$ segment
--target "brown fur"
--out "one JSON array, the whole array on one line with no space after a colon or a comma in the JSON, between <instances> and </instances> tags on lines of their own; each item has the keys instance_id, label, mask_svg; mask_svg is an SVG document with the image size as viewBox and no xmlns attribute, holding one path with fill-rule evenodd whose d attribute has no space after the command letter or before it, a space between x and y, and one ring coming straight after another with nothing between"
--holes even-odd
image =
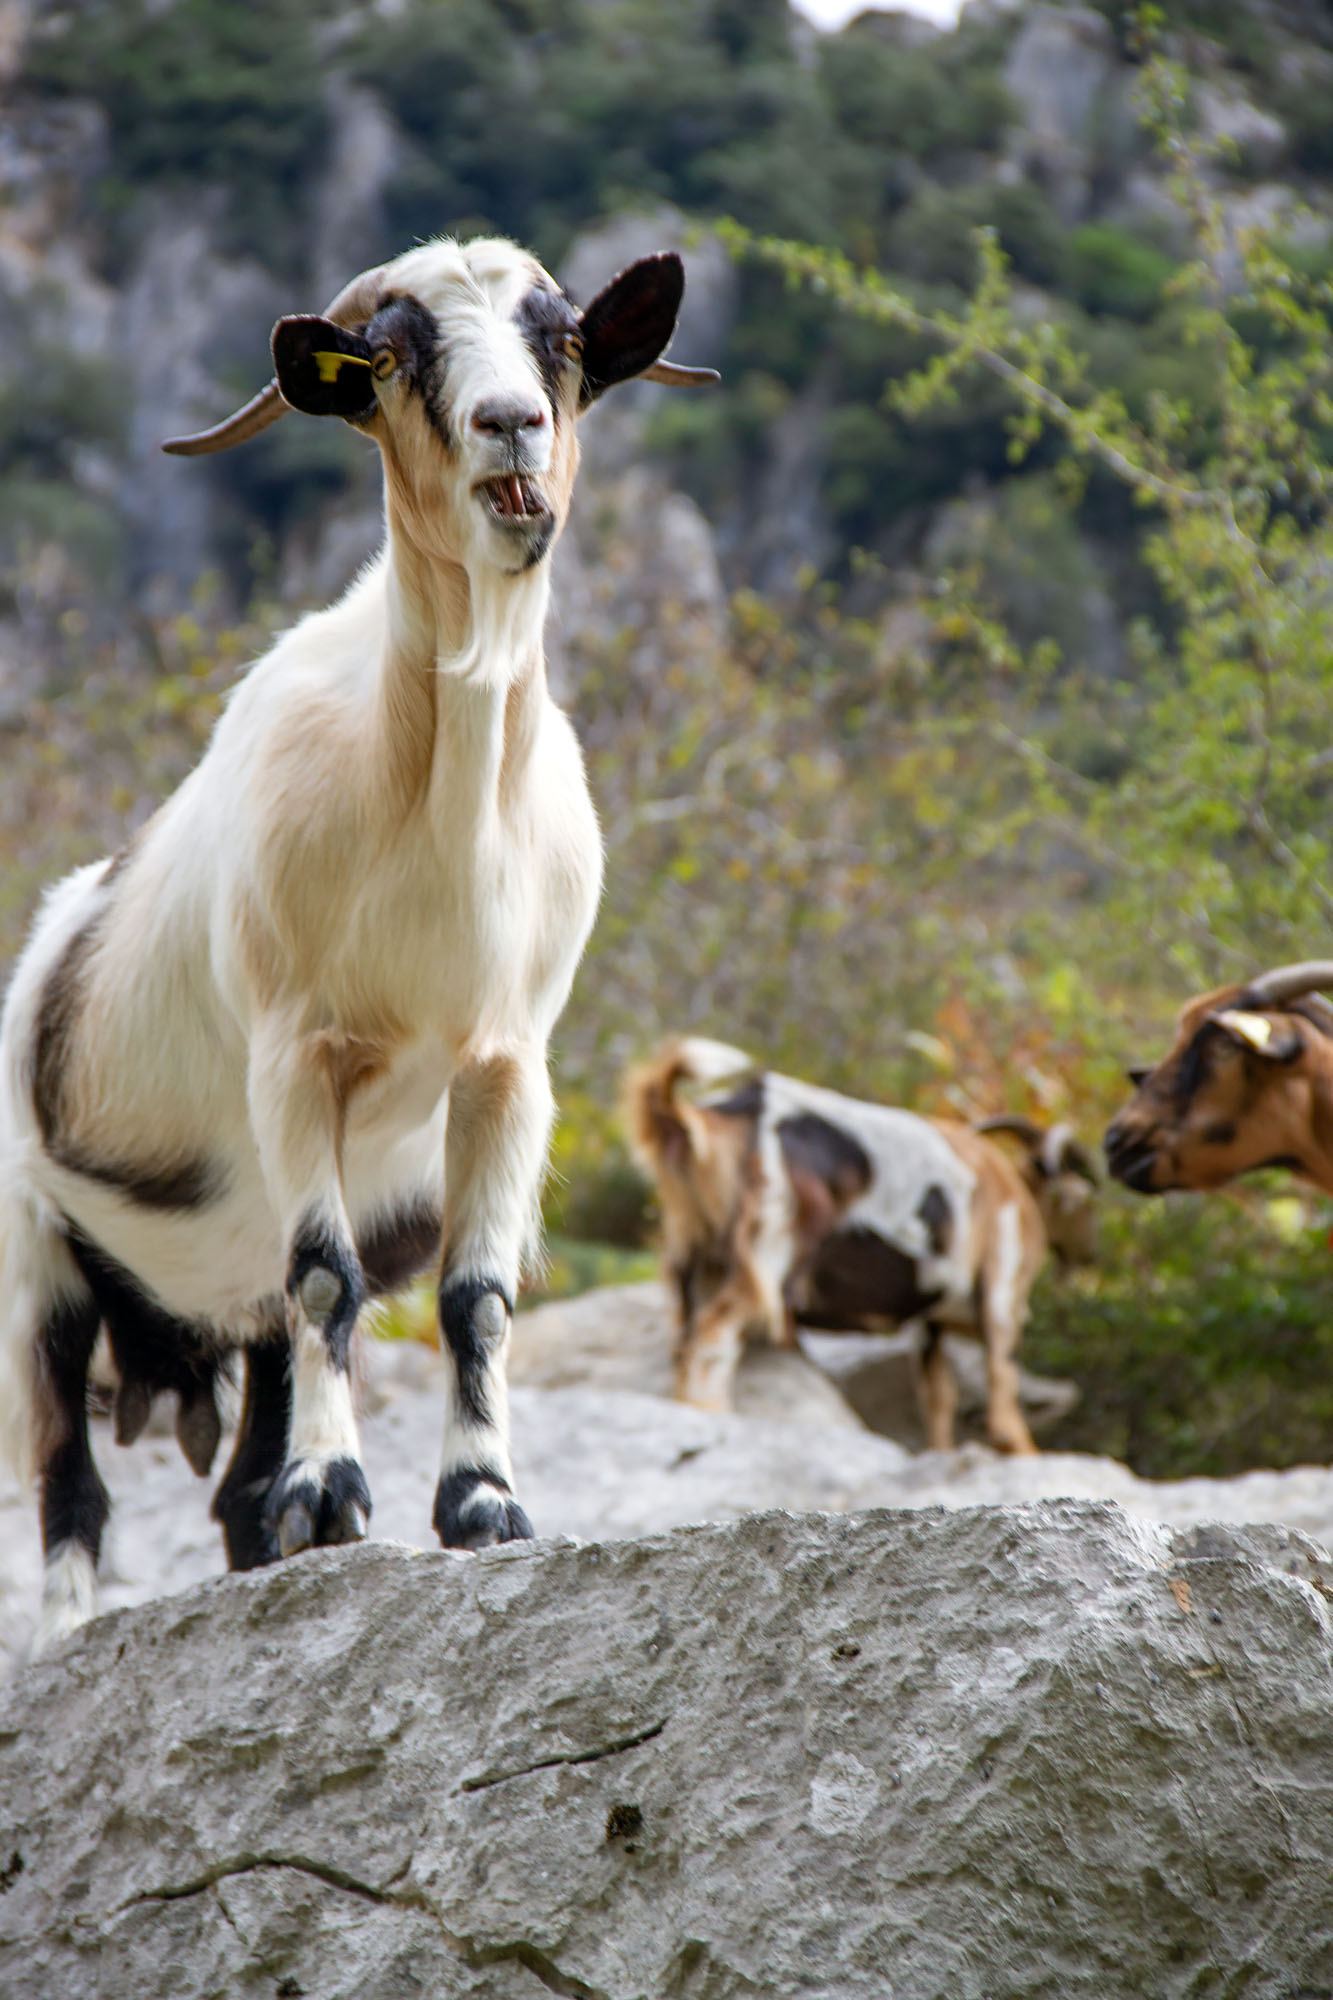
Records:
<instances>
[{"instance_id":1,"label":"brown fur","mask_svg":"<svg viewBox=\"0 0 1333 2000\"><path fill-rule=\"evenodd\" d=\"M1192 999L1180 1012L1173 1046L1139 1083L1134 1097L1107 1129L1106 1148L1112 1172L1140 1193L1159 1193L1174 1189L1216 1189L1250 1168L1283 1163L1333 1194L1333 1041L1318 1023L1318 1015L1298 1001L1282 1007L1247 1007L1245 986L1230 985ZM1261 1014L1273 1025L1269 1053L1259 1052L1218 1017L1230 1010Z\"/></svg>"}]
</instances>

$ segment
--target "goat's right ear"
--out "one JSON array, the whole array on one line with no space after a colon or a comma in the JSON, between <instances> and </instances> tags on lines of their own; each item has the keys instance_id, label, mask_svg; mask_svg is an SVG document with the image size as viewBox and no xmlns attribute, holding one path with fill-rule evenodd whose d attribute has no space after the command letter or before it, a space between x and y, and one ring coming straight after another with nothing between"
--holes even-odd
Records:
<instances>
[{"instance_id":1,"label":"goat's right ear","mask_svg":"<svg viewBox=\"0 0 1333 2000\"><path fill-rule=\"evenodd\" d=\"M371 349L366 339L316 315L298 315L281 318L273 329L272 348L277 382L284 401L299 412L319 416L336 416L353 421L370 416L376 404Z\"/></svg>"},{"instance_id":2,"label":"goat's right ear","mask_svg":"<svg viewBox=\"0 0 1333 2000\"><path fill-rule=\"evenodd\" d=\"M640 374L658 360L673 334L684 291L684 268L679 254L668 252L640 259L616 276L587 307L580 320L583 377L579 405L585 408L609 387Z\"/></svg>"},{"instance_id":3,"label":"goat's right ear","mask_svg":"<svg viewBox=\"0 0 1333 2000\"><path fill-rule=\"evenodd\" d=\"M1238 1044L1268 1060L1283 1063L1293 1062L1303 1051L1305 1042L1296 1030L1278 1031L1274 1023L1267 1015L1242 1009L1226 1008L1211 1014L1208 1018Z\"/></svg>"}]
</instances>

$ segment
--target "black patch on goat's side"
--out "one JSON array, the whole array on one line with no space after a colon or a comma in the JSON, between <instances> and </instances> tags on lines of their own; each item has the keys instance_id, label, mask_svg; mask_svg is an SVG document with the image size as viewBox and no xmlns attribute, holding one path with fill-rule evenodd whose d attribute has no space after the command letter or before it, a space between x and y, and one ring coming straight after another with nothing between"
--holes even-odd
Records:
<instances>
[{"instance_id":1,"label":"black patch on goat's side","mask_svg":"<svg viewBox=\"0 0 1333 2000\"><path fill-rule=\"evenodd\" d=\"M524 1509L514 1500L509 1482L488 1464L462 1466L439 1478L431 1520L442 1546L450 1548L479 1548L515 1540L533 1539L534 1529ZM482 1487L496 1489L493 1493L478 1494Z\"/></svg>"},{"instance_id":2,"label":"black patch on goat's side","mask_svg":"<svg viewBox=\"0 0 1333 2000\"><path fill-rule=\"evenodd\" d=\"M765 1100L764 1078L761 1074L749 1078L723 1099L704 1101L708 1110L727 1117L749 1118L757 1121L762 1114Z\"/></svg>"},{"instance_id":3,"label":"black patch on goat's side","mask_svg":"<svg viewBox=\"0 0 1333 2000\"><path fill-rule=\"evenodd\" d=\"M492 1349L477 1323L476 1309L484 1298L493 1295L500 1299L508 1316L512 1316L513 1302L497 1279L446 1279L441 1282L438 1301L440 1329L455 1363L459 1409L465 1421L475 1427L489 1426L494 1420L486 1396L486 1380Z\"/></svg>"},{"instance_id":4,"label":"black patch on goat's side","mask_svg":"<svg viewBox=\"0 0 1333 2000\"><path fill-rule=\"evenodd\" d=\"M64 1081L77 1020L83 1005L86 963L99 935L98 919L92 919L70 938L45 980L40 998L31 1059L32 1098L39 1129L48 1152L59 1142Z\"/></svg>"},{"instance_id":5,"label":"black patch on goat's side","mask_svg":"<svg viewBox=\"0 0 1333 2000\"><path fill-rule=\"evenodd\" d=\"M567 298L542 286L534 286L519 303L515 316L517 325L538 369L554 418L558 421L561 409L561 391L577 365L566 352L566 343L572 335L578 335L578 317Z\"/></svg>"},{"instance_id":6,"label":"black patch on goat's side","mask_svg":"<svg viewBox=\"0 0 1333 2000\"><path fill-rule=\"evenodd\" d=\"M831 1231L818 1245L809 1268L806 1298L797 1315L803 1324L835 1330L853 1330L887 1320L899 1323L924 1315L943 1295L941 1287L923 1288L920 1282L918 1262L870 1227L858 1226Z\"/></svg>"},{"instance_id":7,"label":"black patch on goat's side","mask_svg":"<svg viewBox=\"0 0 1333 2000\"><path fill-rule=\"evenodd\" d=\"M229 1569L246 1570L268 1565L280 1557L276 1534L266 1511L271 1488L286 1461L292 1404L292 1369L290 1344L285 1333L276 1330L270 1339L249 1345L245 1351L245 1396L231 1460L214 1497L210 1512L222 1527Z\"/></svg>"},{"instance_id":8,"label":"black patch on goat's side","mask_svg":"<svg viewBox=\"0 0 1333 2000\"><path fill-rule=\"evenodd\" d=\"M945 1190L933 1182L927 1189L917 1209L918 1216L926 1229L932 1252L936 1256L948 1255L954 1239L954 1213Z\"/></svg>"},{"instance_id":9,"label":"black patch on goat's side","mask_svg":"<svg viewBox=\"0 0 1333 2000\"><path fill-rule=\"evenodd\" d=\"M99 1324L98 1304L92 1297L62 1300L52 1311L38 1334L37 1347L41 1373L39 1397L44 1405L50 1443L40 1466L42 1540L48 1557L63 1544L74 1542L85 1550L95 1568L109 1507L109 1499L92 1457L87 1428L87 1371Z\"/></svg>"},{"instance_id":10,"label":"black patch on goat's side","mask_svg":"<svg viewBox=\"0 0 1333 2000\"><path fill-rule=\"evenodd\" d=\"M785 1117L776 1124L776 1132L788 1170L807 1172L824 1184L841 1207L850 1203L868 1187L872 1171L868 1155L854 1136L816 1113L802 1112Z\"/></svg>"},{"instance_id":11,"label":"black patch on goat's side","mask_svg":"<svg viewBox=\"0 0 1333 2000\"><path fill-rule=\"evenodd\" d=\"M396 1291L426 1270L441 1252L442 1210L423 1200L364 1226L357 1243L357 1252L371 1297Z\"/></svg>"},{"instance_id":12,"label":"black patch on goat's side","mask_svg":"<svg viewBox=\"0 0 1333 2000\"><path fill-rule=\"evenodd\" d=\"M288 1297L296 1297L305 1278L315 1270L328 1271L339 1285L339 1297L321 1327L330 1363L345 1374L349 1367L351 1338L359 1312L366 1297L366 1281L353 1244L348 1243L321 1218L309 1215L297 1230L292 1246L285 1285Z\"/></svg>"},{"instance_id":13,"label":"black patch on goat's side","mask_svg":"<svg viewBox=\"0 0 1333 2000\"><path fill-rule=\"evenodd\" d=\"M95 917L71 937L47 978L41 996L30 1064L32 1100L44 1147L55 1165L120 1193L144 1208L166 1211L194 1211L210 1204L223 1194L228 1180L221 1165L202 1156L152 1161L111 1160L89 1151L64 1129L64 1087L78 1019L84 1005L87 961L100 936L100 919ZM105 879L110 880L115 868L114 862Z\"/></svg>"}]
</instances>

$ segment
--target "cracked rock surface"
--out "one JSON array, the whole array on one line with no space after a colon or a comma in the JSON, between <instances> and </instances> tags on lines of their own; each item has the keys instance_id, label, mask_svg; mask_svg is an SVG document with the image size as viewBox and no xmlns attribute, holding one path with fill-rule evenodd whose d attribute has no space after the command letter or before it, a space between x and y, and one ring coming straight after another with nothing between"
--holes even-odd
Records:
<instances>
[{"instance_id":1,"label":"cracked rock surface","mask_svg":"<svg viewBox=\"0 0 1333 2000\"><path fill-rule=\"evenodd\" d=\"M0 1993L77 1999L394 2000L416 1995L653 2000L808 1995L824 2000L973 2000L1323 1994L1333 1986L1333 1570L1314 1544L1281 1527L1175 1530L1131 1520L1108 1503L1045 1502L1030 1507L751 1519L604 1545L525 1544L460 1558L381 1544L325 1551L106 1618L13 1682L0 1709Z\"/></svg>"}]
</instances>

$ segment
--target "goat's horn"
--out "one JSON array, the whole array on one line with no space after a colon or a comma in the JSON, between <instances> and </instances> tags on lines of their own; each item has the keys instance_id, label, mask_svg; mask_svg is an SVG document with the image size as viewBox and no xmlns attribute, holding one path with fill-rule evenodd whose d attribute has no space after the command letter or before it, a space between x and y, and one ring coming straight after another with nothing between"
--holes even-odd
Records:
<instances>
[{"instance_id":1,"label":"goat's horn","mask_svg":"<svg viewBox=\"0 0 1333 2000\"><path fill-rule=\"evenodd\" d=\"M721 378L718 371L706 368L694 368L668 361L660 360L641 371L641 379L677 386L697 388L719 382Z\"/></svg>"},{"instance_id":2,"label":"goat's horn","mask_svg":"<svg viewBox=\"0 0 1333 2000\"><path fill-rule=\"evenodd\" d=\"M255 436L287 414L290 406L283 400L276 378L234 414L203 432L165 440L161 449L171 455L192 456L222 451ZM337 294L322 316L345 328L370 318L377 308L382 290L382 267L375 267L357 276Z\"/></svg>"},{"instance_id":3,"label":"goat's horn","mask_svg":"<svg viewBox=\"0 0 1333 2000\"><path fill-rule=\"evenodd\" d=\"M999 1132L1010 1133L1020 1138L1024 1144L1035 1149L1042 1145L1044 1136L1042 1129L1029 1119L1016 1115L1000 1115L976 1122L974 1129L980 1134Z\"/></svg>"},{"instance_id":4,"label":"goat's horn","mask_svg":"<svg viewBox=\"0 0 1333 2000\"><path fill-rule=\"evenodd\" d=\"M1327 961L1309 961L1277 968L1250 982L1239 1004L1276 1005L1324 989L1333 990L1333 960Z\"/></svg>"},{"instance_id":5,"label":"goat's horn","mask_svg":"<svg viewBox=\"0 0 1333 2000\"><path fill-rule=\"evenodd\" d=\"M287 414L289 406L283 400L275 377L268 385L242 407L226 419L200 433L171 438L163 443L162 450L172 455L191 456L221 451L253 437Z\"/></svg>"},{"instance_id":6,"label":"goat's horn","mask_svg":"<svg viewBox=\"0 0 1333 2000\"><path fill-rule=\"evenodd\" d=\"M1098 1172L1091 1156L1078 1141L1070 1124L1062 1121L1050 1129L1042 1143L1041 1152L1042 1164L1049 1177L1070 1173L1080 1176L1095 1186L1099 1184Z\"/></svg>"}]
</instances>

